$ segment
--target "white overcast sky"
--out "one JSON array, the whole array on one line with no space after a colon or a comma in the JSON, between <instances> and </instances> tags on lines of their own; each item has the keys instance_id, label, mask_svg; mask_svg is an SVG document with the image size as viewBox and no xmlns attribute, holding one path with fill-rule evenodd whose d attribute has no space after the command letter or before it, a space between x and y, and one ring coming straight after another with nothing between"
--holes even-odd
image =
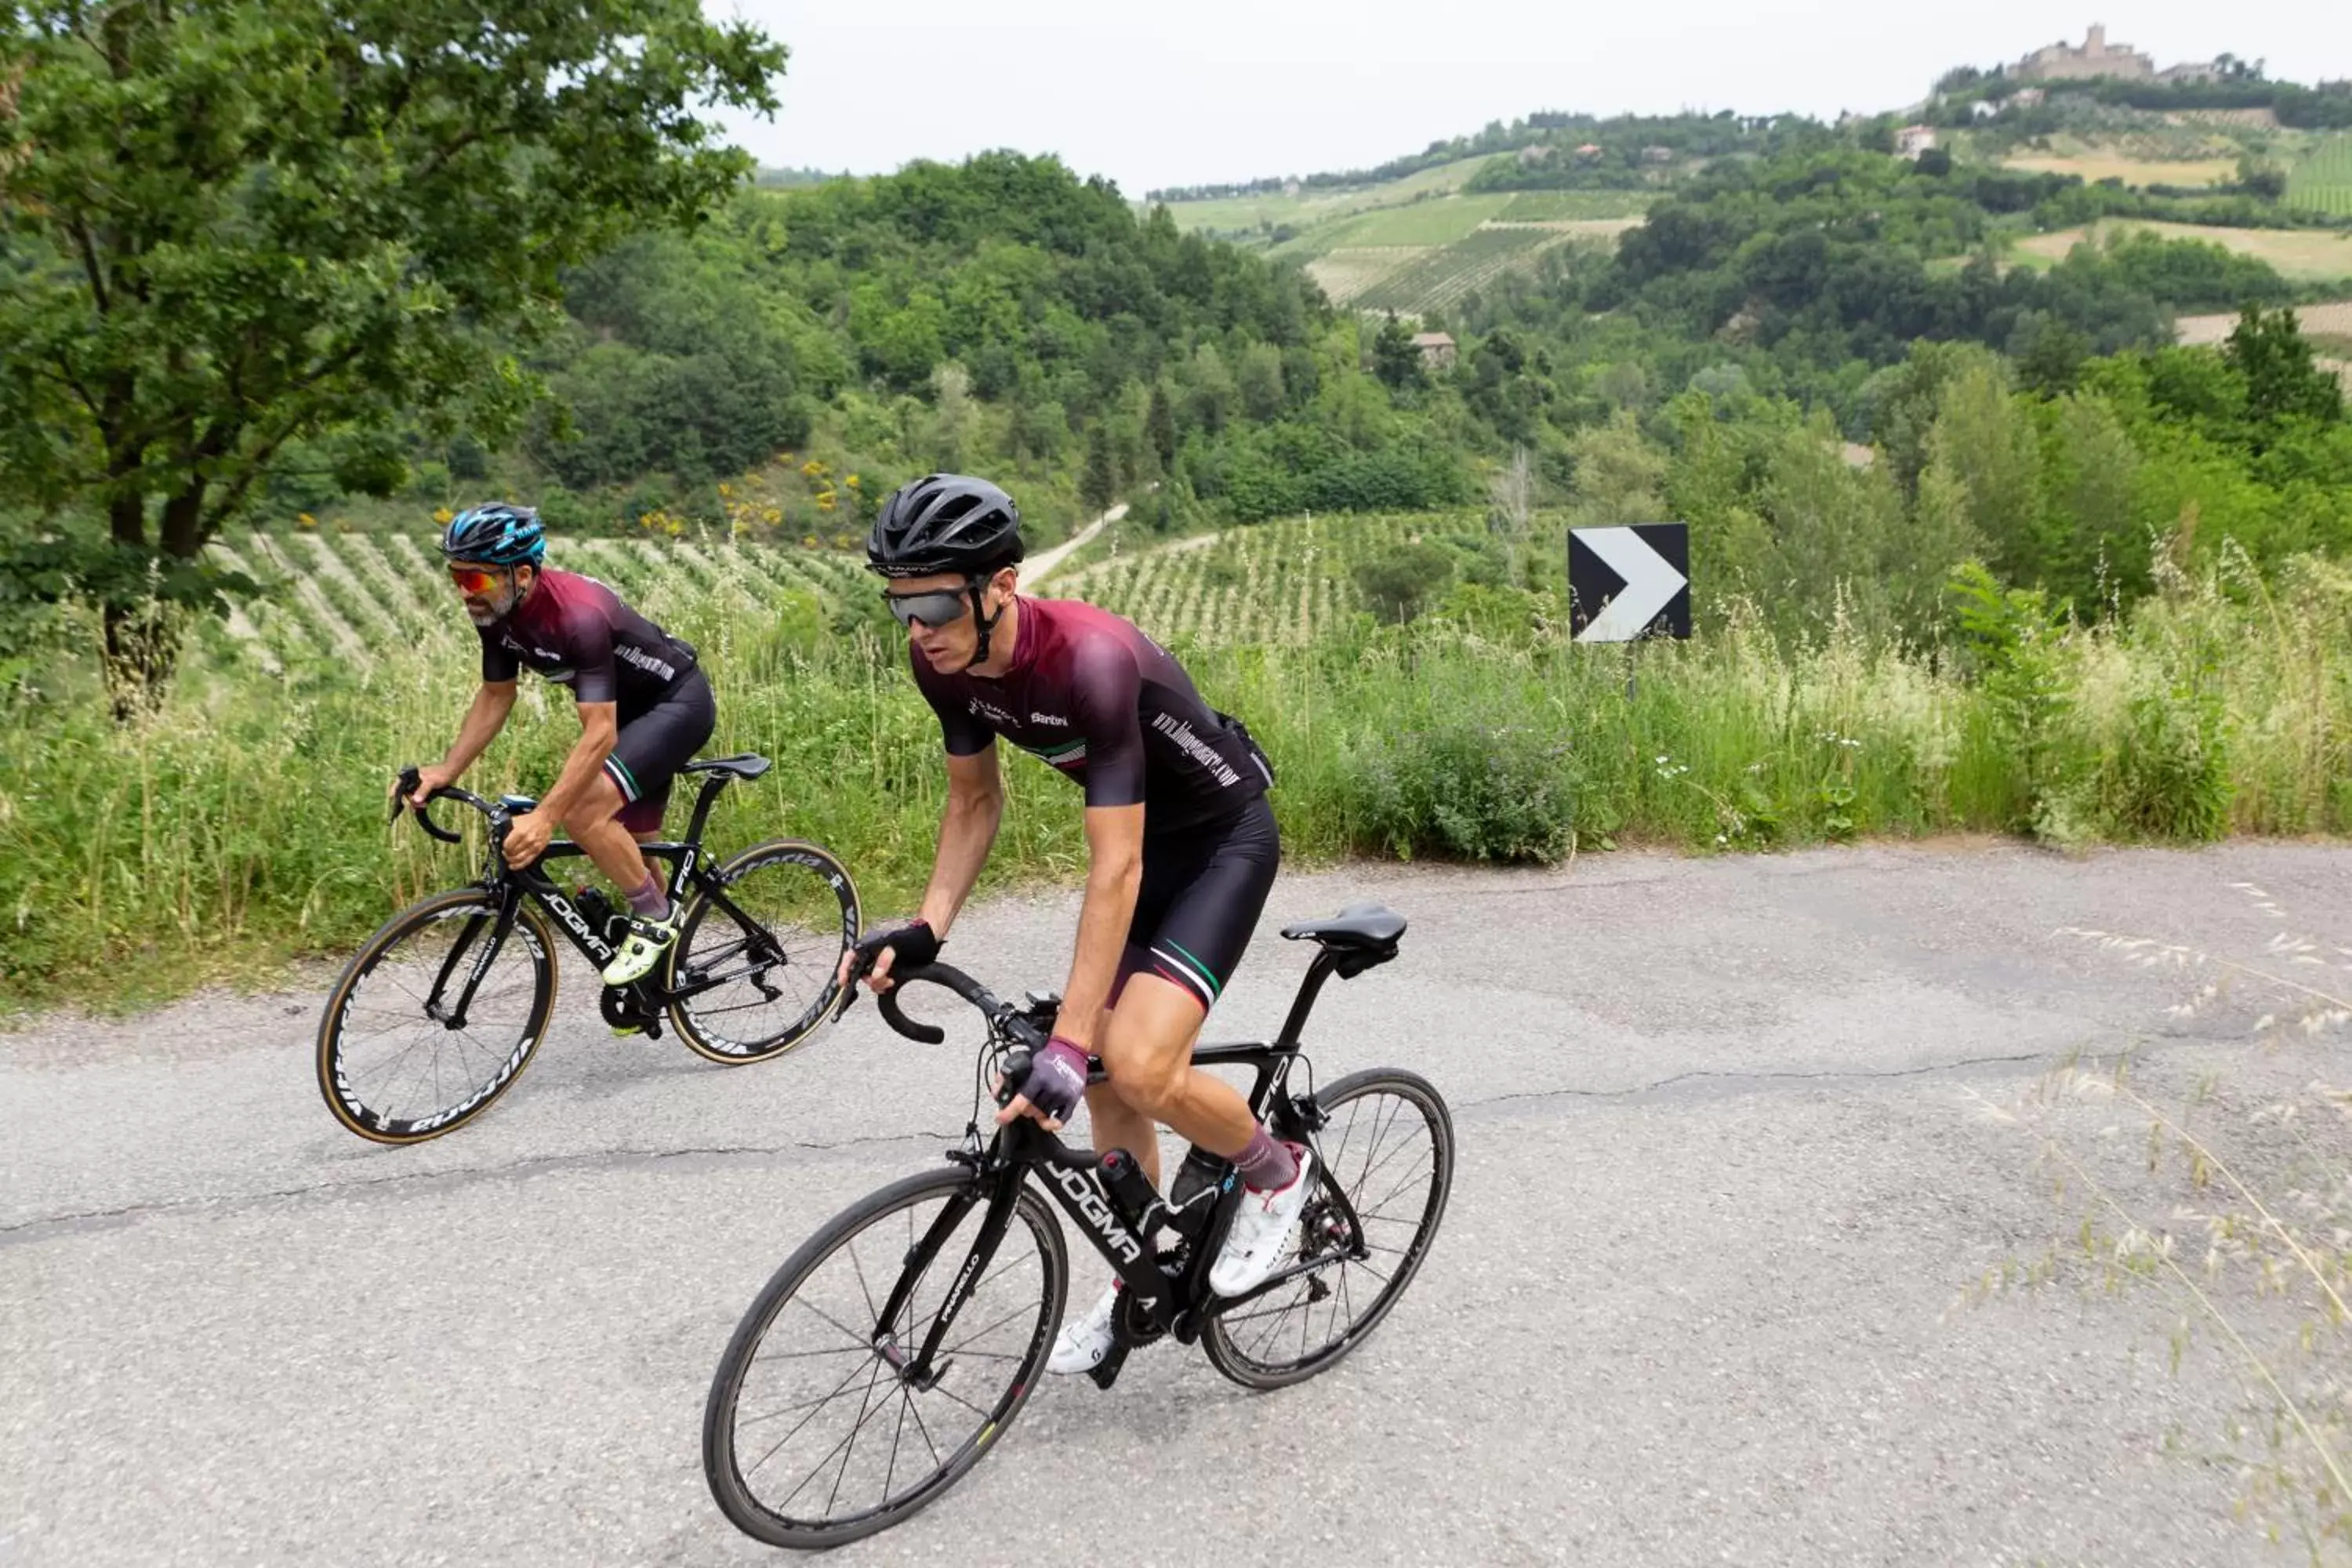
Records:
<instances>
[{"instance_id":1,"label":"white overcast sky","mask_svg":"<svg viewBox=\"0 0 2352 1568\"><path fill-rule=\"evenodd\" d=\"M705 0L710 14L748 17L793 49L779 116L737 125L738 140L765 163L877 174L920 156L950 161L993 146L1058 154L1081 174L1107 174L1132 198L1150 188L1367 166L1537 109L1654 113L1690 108L1832 116L1914 102L1947 67L2009 59L2104 20L2110 38L2151 52L2159 66L2224 52L2267 60L2270 75L2305 81L2352 77L2352 0L2154 0L2065 11L2027 0L1972 0L1957 5L1853 0L1680 0L1676 4L1580 0Z\"/></svg>"}]
</instances>

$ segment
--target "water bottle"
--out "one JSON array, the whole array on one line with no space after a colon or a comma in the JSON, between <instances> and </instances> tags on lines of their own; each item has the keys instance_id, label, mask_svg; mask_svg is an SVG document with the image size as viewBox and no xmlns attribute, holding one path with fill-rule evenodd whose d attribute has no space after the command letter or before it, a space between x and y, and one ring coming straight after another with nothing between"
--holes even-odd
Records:
<instances>
[{"instance_id":1,"label":"water bottle","mask_svg":"<svg viewBox=\"0 0 2352 1568\"><path fill-rule=\"evenodd\" d=\"M607 896L600 889L591 885L579 885L572 897L572 903L590 929L610 943L616 943L620 937L614 928L617 913Z\"/></svg>"},{"instance_id":2,"label":"water bottle","mask_svg":"<svg viewBox=\"0 0 2352 1568\"><path fill-rule=\"evenodd\" d=\"M1196 1237L1206 1225L1220 1194L1231 1184L1234 1168L1230 1161L1197 1145L1191 1147L1171 1187L1169 1221L1181 1234Z\"/></svg>"},{"instance_id":3,"label":"water bottle","mask_svg":"<svg viewBox=\"0 0 2352 1568\"><path fill-rule=\"evenodd\" d=\"M1130 1227L1142 1230L1147 1216L1158 1201L1159 1194L1128 1150L1115 1148L1102 1155L1098 1167L1104 1185L1115 1208Z\"/></svg>"}]
</instances>

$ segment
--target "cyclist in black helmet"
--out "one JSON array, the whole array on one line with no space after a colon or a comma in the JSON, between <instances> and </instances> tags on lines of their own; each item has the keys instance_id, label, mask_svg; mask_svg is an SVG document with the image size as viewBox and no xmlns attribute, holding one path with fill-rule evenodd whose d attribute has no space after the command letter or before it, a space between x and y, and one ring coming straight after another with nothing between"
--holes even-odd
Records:
<instances>
[{"instance_id":1,"label":"cyclist in black helmet","mask_svg":"<svg viewBox=\"0 0 2352 1568\"><path fill-rule=\"evenodd\" d=\"M994 741L1001 735L1083 786L1090 866L1058 1030L1000 1121L1024 1114L1058 1128L1085 1097L1097 1148L1126 1147L1159 1184L1156 1122L1237 1163L1249 1191L1210 1279L1222 1294L1241 1295L1270 1274L1307 1194L1308 1152L1269 1137L1236 1089L1189 1064L1193 1040L1247 946L1276 872L1280 848L1267 794L1273 773L1244 729L1204 702L1178 662L1129 621L1090 605L1018 595L1019 515L1009 495L987 480L934 474L904 486L886 501L868 537L869 565L889 580L883 597L908 633L911 671L942 727L950 789L932 874L917 917L861 942L875 990L887 989L893 963L925 963L936 955L989 854L1004 804ZM1092 1369L1110 1348L1117 1282L1085 1317L1066 1326L1047 1365L1059 1373ZM1085 1091L1089 1054L1104 1061L1108 1085Z\"/></svg>"},{"instance_id":2,"label":"cyclist in black helmet","mask_svg":"<svg viewBox=\"0 0 2352 1568\"><path fill-rule=\"evenodd\" d=\"M481 640L481 683L457 739L441 762L421 769L415 804L456 780L501 731L515 700L519 670L526 666L572 691L583 735L535 810L514 820L505 839L504 857L518 868L536 861L560 824L627 898L631 930L602 976L608 985L630 984L652 971L677 938L664 879L635 845L658 832L673 774L707 742L716 722L713 695L690 644L667 635L595 579L544 567L544 528L531 509L495 503L464 510L449 522L440 542L451 576Z\"/></svg>"}]
</instances>

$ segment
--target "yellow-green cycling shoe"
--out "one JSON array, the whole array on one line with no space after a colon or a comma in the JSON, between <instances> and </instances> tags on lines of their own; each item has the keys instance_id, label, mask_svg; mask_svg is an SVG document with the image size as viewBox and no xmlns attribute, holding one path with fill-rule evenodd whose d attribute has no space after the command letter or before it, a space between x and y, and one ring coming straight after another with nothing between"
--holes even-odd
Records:
<instances>
[{"instance_id":1,"label":"yellow-green cycling shoe","mask_svg":"<svg viewBox=\"0 0 2352 1568\"><path fill-rule=\"evenodd\" d=\"M615 955L601 973L604 984L616 987L632 984L646 976L663 961L677 939L678 928L676 910L666 919L658 921L635 916L628 921L628 932Z\"/></svg>"}]
</instances>

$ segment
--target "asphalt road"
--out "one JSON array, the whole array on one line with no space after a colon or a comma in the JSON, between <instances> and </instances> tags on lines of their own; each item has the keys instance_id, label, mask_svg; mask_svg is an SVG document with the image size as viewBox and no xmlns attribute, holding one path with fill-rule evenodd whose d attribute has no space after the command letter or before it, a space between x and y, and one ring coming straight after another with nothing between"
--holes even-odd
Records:
<instances>
[{"instance_id":1,"label":"asphalt road","mask_svg":"<svg viewBox=\"0 0 2352 1568\"><path fill-rule=\"evenodd\" d=\"M1401 961L1329 990L1309 1039L1321 1073L1390 1062L1427 1073L1453 1102L1462 1154L1437 1249L1390 1321L1341 1368L1292 1391L1251 1395L1173 1343L1139 1353L1115 1391L1054 1379L982 1465L939 1506L839 1562L1249 1563L1339 1552L1359 1563L2223 1563L2291 1561L2235 1514L2230 1467L2165 1451L2208 1442L2242 1393L2210 1359L2164 1372L2165 1302L2063 1288L1952 1310L1969 1281L2071 1231L2024 1129L2000 1115L2068 1052L2143 1039L2155 1075L2250 1065L2246 1007L2229 996L2186 1024L2163 1016L2184 983L2052 933L2074 924L2256 949L2279 923L2230 885L2252 879L2311 926L2352 931L2352 853L2283 846L2063 858L2012 847L1950 846L1699 861L1617 855L1545 875L1368 868L1286 877L1212 1035L1270 1033L1307 958L1272 929L1368 892L1412 918ZM826 1215L884 1181L933 1163L969 1113L970 1046L916 1047L887 1035L869 1006L790 1058L733 1071L603 1034L572 954L567 1011L530 1073L486 1118L431 1145L383 1150L343 1133L317 1100L309 1053L320 995L202 998L126 1023L48 1019L0 1046L0 1563L732 1563L773 1558L728 1526L703 1487L698 1423L711 1369L739 1314L772 1268ZM958 929L955 957L1005 994L1059 980L1075 904L1063 895L979 905Z\"/></svg>"}]
</instances>

